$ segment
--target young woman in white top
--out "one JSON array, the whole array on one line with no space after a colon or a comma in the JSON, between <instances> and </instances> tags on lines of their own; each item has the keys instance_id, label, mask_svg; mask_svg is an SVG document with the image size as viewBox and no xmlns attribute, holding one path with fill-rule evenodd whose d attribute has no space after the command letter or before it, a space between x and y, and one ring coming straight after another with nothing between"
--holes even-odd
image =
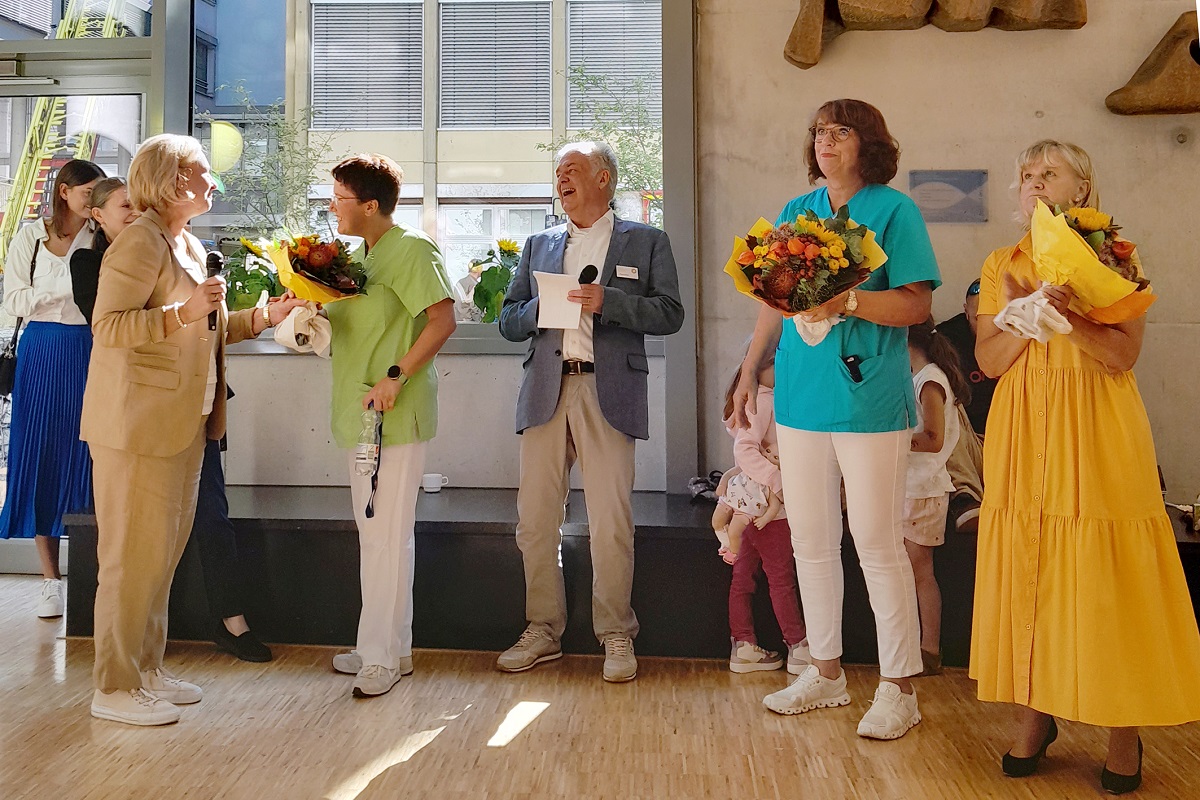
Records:
<instances>
[{"instance_id":1,"label":"young woman in white top","mask_svg":"<svg viewBox=\"0 0 1200 800\"><path fill-rule=\"evenodd\" d=\"M944 543L950 494L955 490L946 465L960 437L960 416L955 407L956 403L969 403L970 388L959 367L958 355L950 341L938 332L931 318L908 329L908 349L918 413L918 423L912 434L908 461L903 524L905 544L914 573L921 636L922 676L941 672L940 626L941 618L941 596L934 572L933 549Z\"/></svg>"},{"instance_id":2,"label":"young woman in white top","mask_svg":"<svg viewBox=\"0 0 1200 800\"><path fill-rule=\"evenodd\" d=\"M63 532L62 515L91 507L91 461L87 446L79 438L82 401L92 343L90 327L74 301L68 262L72 250L89 246L93 234L88 207L92 186L106 176L99 166L89 161L74 159L60 168L52 188L52 215L22 227L10 242L4 276L4 309L14 317L23 318L12 397L12 412L7 469L7 492L0 518L0 538L35 538L44 577L37 614L44 619L63 615L63 602L59 557L59 538Z\"/></svg>"}]
</instances>

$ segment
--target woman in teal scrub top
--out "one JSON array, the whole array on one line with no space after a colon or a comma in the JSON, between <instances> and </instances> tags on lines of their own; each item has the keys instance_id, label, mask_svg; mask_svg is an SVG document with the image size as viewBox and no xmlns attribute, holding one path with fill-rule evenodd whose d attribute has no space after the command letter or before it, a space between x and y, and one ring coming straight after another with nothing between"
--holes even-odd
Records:
<instances>
[{"instance_id":1,"label":"woman in teal scrub top","mask_svg":"<svg viewBox=\"0 0 1200 800\"><path fill-rule=\"evenodd\" d=\"M926 228L915 203L886 184L896 176L900 150L878 109L859 100L836 100L820 107L809 130L805 154L811 183L824 182L816 190L790 201L777 220L791 223L808 208L824 219L848 204L851 219L872 229L889 259L864 284L799 317L807 322L840 318L821 342L810 346L801 339L794 321L762 305L750 350L743 364L735 406L735 424L745 424L745 407L754 403L759 365L776 349L775 399L784 494L788 509L812 662L790 686L763 699L765 706L781 714L793 714L850 703L841 666L843 577L840 556L842 536L840 485L845 482L848 522L868 588L877 629L881 680L871 707L858 726L858 735L880 739L897 739L921 720L910 678L922 670L914 581L901 529L910 429L917 420L907 349L906 328L929 317L933 290L941 280Z\"/></svg>"}]
</instances>

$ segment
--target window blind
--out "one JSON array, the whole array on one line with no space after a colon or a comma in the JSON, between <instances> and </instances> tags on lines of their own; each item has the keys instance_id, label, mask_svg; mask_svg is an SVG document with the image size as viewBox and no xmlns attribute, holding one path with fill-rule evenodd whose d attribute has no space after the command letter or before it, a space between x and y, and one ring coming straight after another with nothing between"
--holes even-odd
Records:
<instances>
[{"instance_id":1,"label":"window blind","mask_svg":"<svg viewBox=\"0 0 1200 800\"><path fill-rule=\"evenodd\" d=\"M487 128L549 127L551 123L551 4L547 2L453 2L445 0L440 4L440 30L441 34L439 126L443 128L467 127Z\"/></svg>"},{"instance_id":2,"label":"window blind","mask_svg":"<svg viewBox=\"0 0 1200 800\"><path fill-rule=\"evenodd\" d=\"M593 110L596 105L620 105L636 101L638 93L633 89L640 79L645 89L642 98L655 121L661 121L662 69L662 15L661 0L573 0L567 4L567 55L569 71L583 67L589 75L603 78L613 94L598 88L580 88L568 82L568 128L585 128L597 121L620 122L616 112L604 113L598 120Z\"/></svg>"},{"instance_id":3,"label":"window blind","mask_svg":"<svg viewBox=\"0 0 1200 800\"><path fill-rule=\"evenodd\" d=\"M423 125L423 29L421 2L359 3L314 3L312 7L312 126L318 129L420 129Z\"/></svg>"}]
</instances>

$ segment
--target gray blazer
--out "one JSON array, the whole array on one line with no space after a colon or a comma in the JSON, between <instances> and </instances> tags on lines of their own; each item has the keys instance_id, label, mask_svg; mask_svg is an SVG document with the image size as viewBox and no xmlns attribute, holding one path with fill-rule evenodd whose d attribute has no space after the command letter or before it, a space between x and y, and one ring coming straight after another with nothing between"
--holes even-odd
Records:
<instances>
[{"instance_id":1,"label":"gray blazer","mask_svg":"<svg viewBox=\"0 0 1200 800\"><path fill-rule=\"evenodd\" d=\"M596 316L593 331L596 382L601 410L610 425L633 438L648 439L647 377L649 373L644 341L645 335L666 335L679 331L685 316L679 295L677 274L668 236L658 228L617 218L614 223L610 245L598 282L605 287L602 313ZM562 330L537 328L538 301L532 271L562 273L568 235L566 224L534 234L527 241L500 315L499 327L503 337L514 342L531 339L516 409L516 432L546 423L556 411L562 379ZM638 268L637 279L616 277L617 265Z\"/></svg>"}]
</instances>

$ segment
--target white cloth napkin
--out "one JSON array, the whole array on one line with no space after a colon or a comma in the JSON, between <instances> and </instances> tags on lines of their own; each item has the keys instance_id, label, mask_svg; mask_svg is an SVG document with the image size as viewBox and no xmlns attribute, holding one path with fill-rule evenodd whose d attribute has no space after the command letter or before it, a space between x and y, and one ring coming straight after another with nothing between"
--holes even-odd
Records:
<instances>
[{"instance_id":1,"label":"white cloth napkin","mask_svg":"<svg viewBox=\"0 0 1200 800\"><path fill-rule=\"evenodd\" d=\"M298 352L313 352L320 357L330 358L331 326L327 318L320 315L315 303L310 301L305 305L293 309L285 320L276 327L274 337L276 342Z\"/></svg>"},{"instance_id":2,"label":"white cloth napkin","mask_svg":"<svg viewBox=\"0 0 1200 800\"><path fill-rule=\"evenodd\" d=\"M838 315L815 322L806 322L799 316L792 317L799 334L803 341L810 346L816 346L824 339L833 326L843 321L843 317Z\"/></svg>"},{"instance_id":3,"label":"white cloth napkin","mask_svg":"<svg viewBox=\"0 0 1200 800\"><path fill-rule=\"evenodd\" d=\"M1052 306L1042 287L1029 295L1015 299L1002 309L992 320L996 326L1021 338L1034 339L1041 343L1045 343L1056 334L1066 334L1071 332L1073 328L1070 322Z\"/></svg>"}]
</instances>

